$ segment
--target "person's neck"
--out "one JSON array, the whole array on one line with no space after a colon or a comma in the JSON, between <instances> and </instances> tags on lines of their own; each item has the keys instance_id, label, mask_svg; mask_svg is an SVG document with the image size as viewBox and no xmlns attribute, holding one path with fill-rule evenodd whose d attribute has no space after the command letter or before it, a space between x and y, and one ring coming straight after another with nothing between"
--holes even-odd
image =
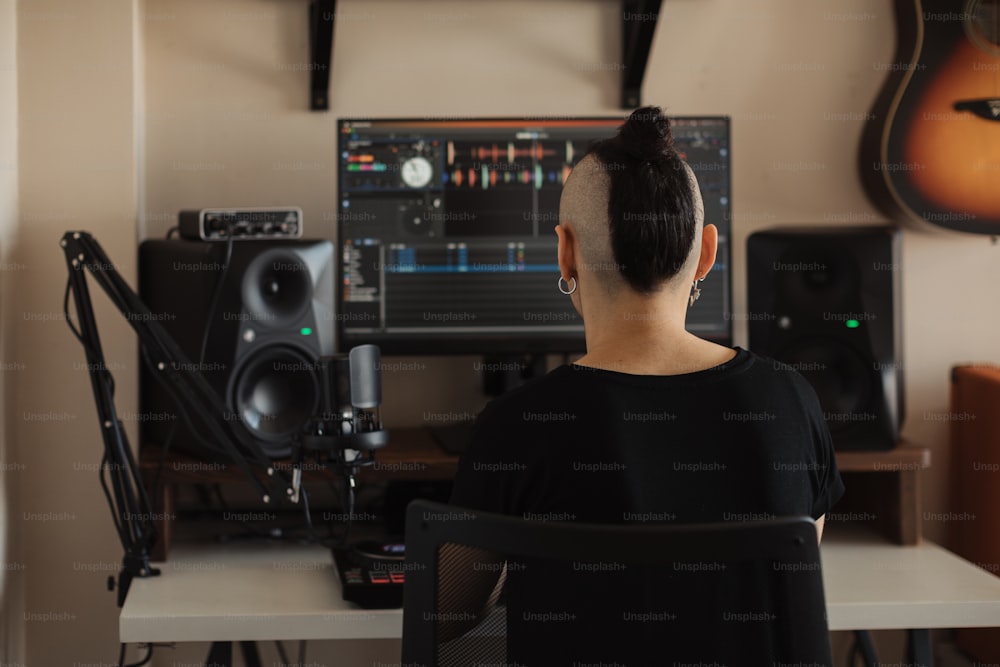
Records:
<instances>
[{"instance_id":1,"label":"person's neck","mask_svg":"<svg viewBox=\"0 0 1000 667\"><path fill-rule=\"evenodd\" d=\"M685 329L686 304L670 298L622 298L605 302L585 313L585 333L587 353L574 363L578 365L633 374L647 374L668 375L699 371L724 363L734 356L733 350L696 337Z\"/></svg>"}]
</instances>

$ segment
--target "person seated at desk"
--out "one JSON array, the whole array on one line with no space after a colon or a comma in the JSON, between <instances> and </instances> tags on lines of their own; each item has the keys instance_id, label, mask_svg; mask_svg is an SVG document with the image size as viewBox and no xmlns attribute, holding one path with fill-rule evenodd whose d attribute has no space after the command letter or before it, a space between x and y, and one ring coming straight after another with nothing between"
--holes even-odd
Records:
<instances>
[{"instance_id":1,"label":"person seated at desk","mask_svg":"<svg viewBox=\"0 0 1000 667\"><path fill-rule=\"evenodd\" d=\"M738 347L728 348L702 339L685 330L685 317L716 259L717 228L705 223L703 203L695 175L673 147L669 122L658 107L646 107L633 112L613 138L597 143L571 172L562 191L558 234L559 289L569 297L584 323L587 354L488 403L474 426L471 443L460 462L450 502L460 507L539 519L603 523L646 521L700 523L767 519L805 514L816 519L820 539L825 515L844 492L824 416L813 388L794 369ZM508 614L509 663L546 664L531 660L538 646L549 645L555 656L566 656L566 642L558 640L559 623L532 623L524 613ZM539 599L536 574L529 569L507 573L506 603L526 610L573 604L573 590L562 590L557 598ZM485 576L467 589L487 597L498 578ZM587 606L603 603L591 597Z\"/></svg>"}]
</instances>

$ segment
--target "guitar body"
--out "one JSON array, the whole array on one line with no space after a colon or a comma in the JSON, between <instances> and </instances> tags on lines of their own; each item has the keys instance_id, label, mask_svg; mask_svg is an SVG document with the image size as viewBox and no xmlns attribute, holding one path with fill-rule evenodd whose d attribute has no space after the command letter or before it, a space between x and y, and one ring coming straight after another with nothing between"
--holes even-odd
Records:
<instances>
[{"instance_id":1,"label":"guitar body","mask_svg":"<svg viewBox=\"0 0 1000 667\"><path fill-rule=\"evenodd\" d=\"M1000 235L1000 0L894 0L899 36L896 56L863 134L859 167L866 192L887 214L921 220L944 228L973 233Z\"/></svg>"}]
</instances>

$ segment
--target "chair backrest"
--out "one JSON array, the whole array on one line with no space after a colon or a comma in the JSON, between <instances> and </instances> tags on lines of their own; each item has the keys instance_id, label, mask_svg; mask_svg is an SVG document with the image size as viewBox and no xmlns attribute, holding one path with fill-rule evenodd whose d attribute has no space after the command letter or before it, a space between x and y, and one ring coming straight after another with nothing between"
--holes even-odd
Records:
<instances>
[{"instance_id":1,"label":"chair backrest","mask_svg":"<svg viewBox=\"0 0 1000 667\"><path fill-rule=\"evenodd\" d=\"M724 664L729 665L832 665L816 527L811 517L796 517L746 523L688 524L589 524L563 520L570 517L523 518L475 511L419 499L408 505L402 663L408 665L620 665ZM480 617L482 600L500 574L503 589L497 605Z\"/></svg>"}]
</instances>

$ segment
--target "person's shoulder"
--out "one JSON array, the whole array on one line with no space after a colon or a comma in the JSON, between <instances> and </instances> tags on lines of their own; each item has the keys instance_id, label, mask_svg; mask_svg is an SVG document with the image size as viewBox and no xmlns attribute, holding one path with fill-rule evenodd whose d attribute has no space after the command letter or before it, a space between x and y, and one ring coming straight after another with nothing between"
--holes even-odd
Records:
<instances>
[{"instance_id":1,"label":"person's shoulder","mask_svg":"<svg viewBox=\"0 0 1000 667\"><path fill-rule=\"evenodd\" d=\"M520 386L513 388L494 398L488 402L480 415L480 420L505 416L514 411L525 409L533 409L558 401L564 396L564 392L570 390L575 386L572 380L573 371L569 365L563 365L552 370L542 376L530 379Z\"/></svg>"},{"instance_id":2,"label":"person's shoulder","mask_svg":"<svg viewBox=\"0 0 1000 667\"><path fill-rule=\"evenodd\" d=\"M825 364L817 361L790 362L782 361L748 351L751 356L753 371L749 378L760 390L784 397L798 405L806 407L810 411L820 410L820 403L814 387L806 378L803 373L816 373L828 370Z\"/></svg>"},{"instance_id":3,"label":"person's shoulder","mask_svg":"<svg viewBox=\"0 0 1000 667\"><path fill-rule=\"evenodd\" d=\"M787 362L746 350L742 350L747 356L749 366L753 368L754 373L759 376L766 376L792 383L807 382L800 372L804 369L810 370L812 366L802 363Z\"/></svg>"}]
</instances>

